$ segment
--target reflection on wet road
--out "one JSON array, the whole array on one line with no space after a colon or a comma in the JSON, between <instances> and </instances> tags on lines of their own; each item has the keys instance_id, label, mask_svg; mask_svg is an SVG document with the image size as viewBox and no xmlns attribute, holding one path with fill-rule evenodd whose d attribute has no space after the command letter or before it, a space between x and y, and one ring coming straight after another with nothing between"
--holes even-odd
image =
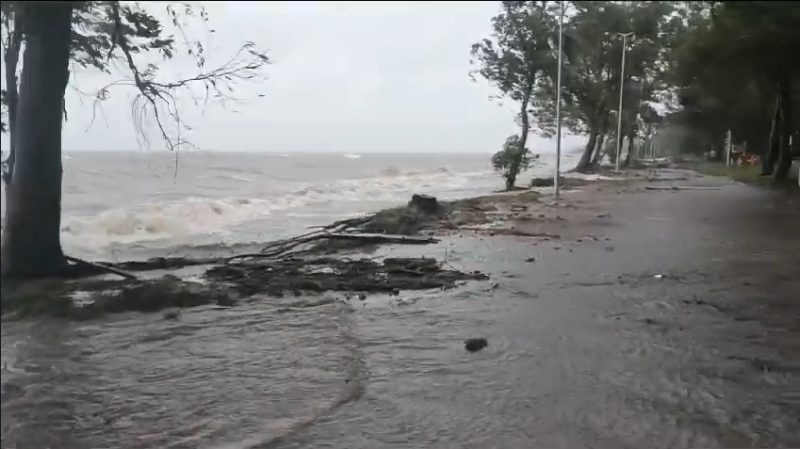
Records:
<instances>
[{"instance_id":1,"label":"reflection on wet road","mask_svg":"<svg viewBox=\"0 0 800 449\"><path fill-rule=\"evenodd\" d=\"M800 291L800 244L797 228L800 210L785 207L785 198L742 186L728 185L724 190L630 195L605 207L619 224L601 229L610 240L543 242L510 237L448 239L430 253L448 250L450 264L494 273L493 282L475 282L450 291L403 294L296 308L302 298L270 299L230 309L212 308L186 310L176 322L157 315L127 314L82 324L40 320L2 323L2 447L139 448L339 447L356 448L395 447L767 447L800 445L797 418L800 414L800 318L796 292ZM475 354L463 350L464 338L488 337L489 347Z\"/></svg>"}]
</instances>

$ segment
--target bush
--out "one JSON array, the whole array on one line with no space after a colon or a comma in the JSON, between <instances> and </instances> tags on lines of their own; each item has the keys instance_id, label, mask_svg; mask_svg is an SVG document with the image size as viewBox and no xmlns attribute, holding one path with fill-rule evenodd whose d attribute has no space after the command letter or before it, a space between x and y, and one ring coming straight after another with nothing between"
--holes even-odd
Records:
<instances>
[{"instance_id":1,"label":"bush","mask_svg":"<svg viewBox=\"0 0 800 449\"><path fill-rule=\"evenodd\" d=\"M500 172L505 182L506 190L511 191L514 187L517 176L523 171L529 168L532 161L538 158L538 155L534 155L526 148L520 152L520 140L517 135L513 135L507 138L502 150L494 154L491 159L492 165L495 170Z\"/></svg>"}]
</instances>

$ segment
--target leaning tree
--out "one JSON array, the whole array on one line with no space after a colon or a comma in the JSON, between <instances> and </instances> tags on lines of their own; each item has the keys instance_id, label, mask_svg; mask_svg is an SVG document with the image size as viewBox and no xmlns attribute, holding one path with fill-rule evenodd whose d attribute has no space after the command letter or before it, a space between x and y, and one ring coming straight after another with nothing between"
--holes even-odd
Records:
<instances>
[{"instance_id":1,"label":"leaning tree","mask_svg":"<svg viewBox=\"0 0 800 449\"><path fill-rule=\"evenodd\" d=\"M181 92L202 92L206 99L230 99L238 82L260 80L269 59L248 41L222 65L209 69L206 65L206 55L202 42L187 39L185 29L188 20L195 19L205 23L208 18L206 11L186 3L166 3L165 20L136 3L111 1L73 2L4 2L2 6L2 29L6 88L3 93L5 123L10 139L9 155L4 164L3 177L6 183L6 212L2 241L1 269L4 276L25 277L57 274L67 266L60 241L62 165L61 161L62 125L65 115L64 94L69 81L71 67L95 68L108 73L119 62L128 74L123 78L99 89L95 97L96 103L108 98L110 88L132 86L137 92L132 111L137 124L144 117L152 117L155 128L171 150L182 145L180 130L185 125L180 119L178 104ZM185 51L195 63L198 72L189 78L174 80L162 80L157 65L144 62L146 53L170 59L180 52ZM172 37L164 24L171 24L180 38ZM147 131L140 128L143 137Z\"/></svg>"},{"instance_id":2,"label":"leaning tree","mask_svg":"<svg viewBox=\"0 0 800 449\"><path fill-rule=\"evenodd\" d=\"M555 65L554 47L556 23L555 18L555 2L537 1L503 1L502 11L492 19L492 37L474 44L471 49L472 63L478 66L476 72L500 90L502 96L509 98L519 105L518 119L521 127L519 138L514 140L517 144L516 152L508 154L508 142L501 153L505 154L509 165L507 172L514 175L506 179L507 187L512 188L516 178L527 157L526 143L531 126L529 114L538 84L543 73Z\"/></svg>"}]
</instances>

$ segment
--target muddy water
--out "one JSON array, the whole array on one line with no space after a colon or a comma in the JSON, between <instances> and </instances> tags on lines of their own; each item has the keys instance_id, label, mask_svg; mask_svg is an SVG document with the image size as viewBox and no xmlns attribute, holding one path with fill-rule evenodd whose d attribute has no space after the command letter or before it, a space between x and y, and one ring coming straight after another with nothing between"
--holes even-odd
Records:
<instances>
[{"instance_id":1,"label":"muddy water","mask_svg":"<svg viewBox=\"0 0 800 449\"><path fill-rule=\"evenodd\" d=\"M292 300L281 307L246 306L229 309L196 309L183 312L178 320L163 320L160 315L131 315L90 323L71 323L60 321L3 323L3 409L3 447L126 448L167 447L248 447L256 443L268 441L308 424L341 404L358 397L363 386L362 364L348 308L336 303L310 308L297 308L303 301Z\"/></svg>"},{"instance_id":2,"label":"muddy water","mask_svg":"<svg viewBox=\"0 0 800 449\"><path fill-rule=\"evenodd\" d=\"M493 272L493 281L474 283L446 292L404 292L398 297L372 297L363 302L324 301L315 307L301 307L320 298L275 299L229 309L187 309L176 322L157 315L130 314L88 323L35 321L2 323L3 397L3 447L33 448L248 447L513 447L771 447L800 445L800 389L799 238L800 207L790 199L727 183L718 191L626 195L623 201L597 201L594 207L612 216L571 234L590 233L604 238L544 242L510 237L448 239L440 247L423 249L429 256L446 257L454 266ZM464 338L486 336L490 347L475 354L463 351Z\"/></svg>"}]
</instances>

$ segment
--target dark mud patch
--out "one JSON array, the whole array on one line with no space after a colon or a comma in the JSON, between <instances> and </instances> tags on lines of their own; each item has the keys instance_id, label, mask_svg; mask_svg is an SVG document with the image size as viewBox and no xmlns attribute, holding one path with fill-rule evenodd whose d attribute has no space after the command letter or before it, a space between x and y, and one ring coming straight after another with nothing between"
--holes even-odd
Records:
<instances>
[{"instance_id":1,"label":"dark mud patch","mask_svg":"<svg viewBox=\"0 0 800 449\"><path fill-rule=\"evenodd\" d=\"M118 280L48 280L27 282L11 288L3 288L2 311L3 318L18 318L41 315L80 320L94 318L105 314L131 311L144 312L155 312L166 309L183 308L214 304L222 306L231 306L236 304L240 296L236 291L226 286L211 286L204 283L184 281L174 276L168 275L160 278L141 281Z\"/></svg>"},{"instance_id":2,"label":"dark mud patch","mask_svg":"<svg viewBox=\"0 0 800 449\"><path fill-rule=\"evenodd\" d=\"M230 265L215 267L207 271L204 276L207 280L217 283L224 283L244 295L265 294L282 297L284 291L295 290L317 293L328 291L338 291L394 294L397 290L416 290L455 287L458 282L469 280L486 280L486 276L480 273L468 273L443 268L435 258L387 258L380 263L370 259L352 259L321 257L306 259L288 259L275 262L258 262L239 265Z\"/></svg>"},{"instance_id":3,"label":"dark mud patch","mask_svg":"<svg viewBox=\"0 0 800 449\"><path fill-rule=\"evenodd\" d=\"M72 280L46 280L26 282L15 285L4 283L2 293L2 314L4 319L44 315L78 320L94 318L105 314L131 311L151 313L163 310L212 305L227 307L234 306L241 300L259 300L264 296L283 297L286 293L303 294L318 294L328 291L352 292L357 294L374 293L387 293L392 295L401 290L446 289L468 280L486 280L488 276L477 272L468 273L445 268L434 258L387 258L383 260L319 257L315 258L291 258L214 266L207 270L200 281L190 282L171 275L145 280L100 280L94 279Z\"/></svg>"}]
</instances>

